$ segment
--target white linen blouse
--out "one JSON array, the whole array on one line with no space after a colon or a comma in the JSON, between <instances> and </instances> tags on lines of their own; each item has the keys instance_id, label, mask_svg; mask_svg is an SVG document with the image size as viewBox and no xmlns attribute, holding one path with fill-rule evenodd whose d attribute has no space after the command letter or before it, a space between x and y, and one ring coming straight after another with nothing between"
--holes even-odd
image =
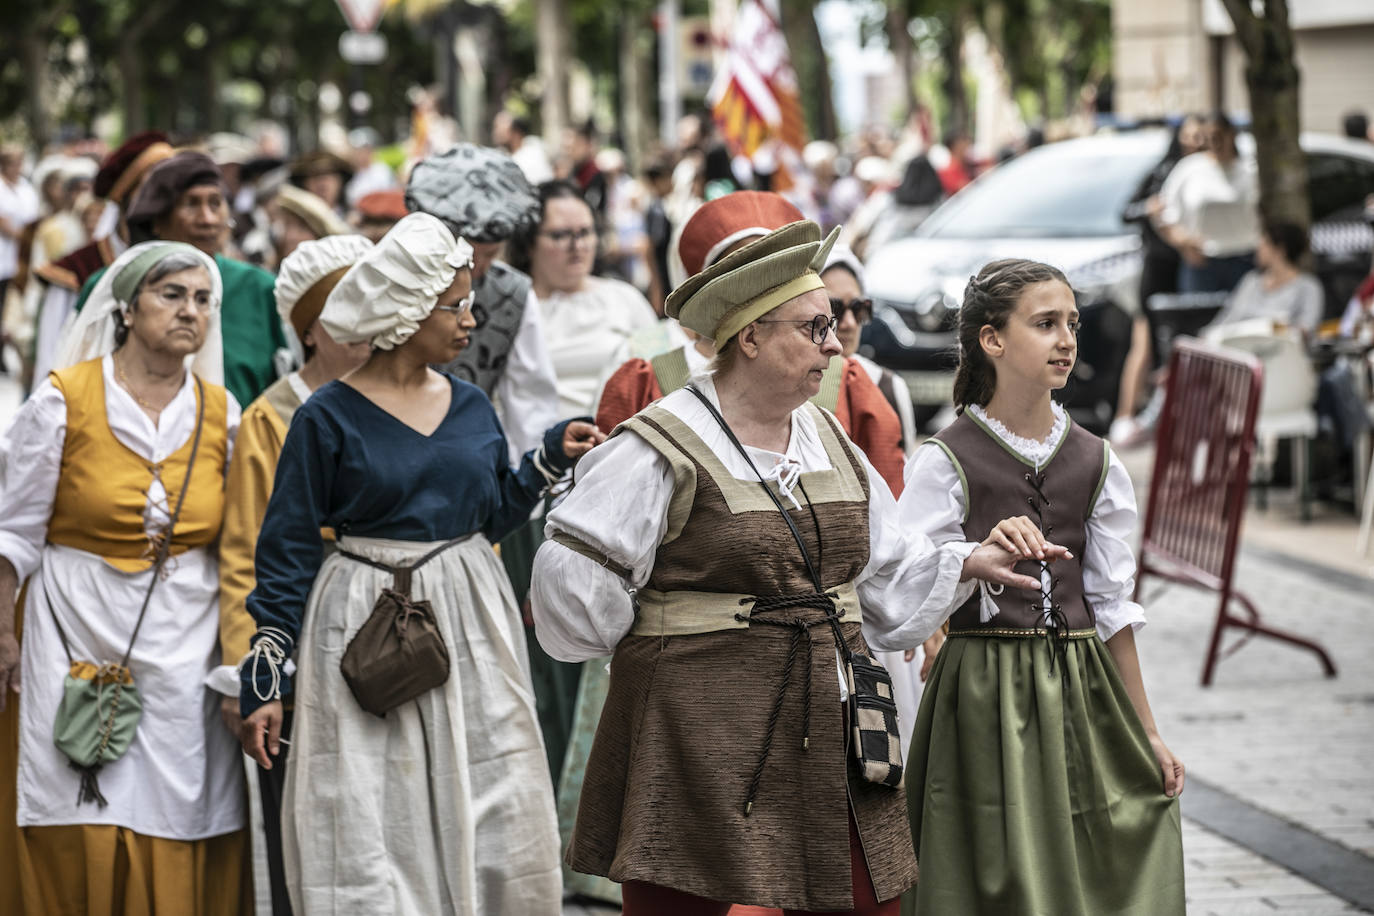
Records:
<instances>
[{"instance_id":1,"label":"white linen blouse","mask_svg":"<svg viewBox=\"0 0 1374 916\"><path fill-rule=\"evenodd\" d=\"M1110 453L1107 477L1086 528L1086 543L1082 563L1084 596L1095 614L1098 635L1104 642L1128 624L1137 630L1146 623L1142 607L1132 599L1136 564L1130 541L1138 518L1134 492L1128 473L1114 452ZM937 545L963 541L964 494L959 475L948 455L938 447L921 447L907 460L904 476L905 488L898 503L901 522L907 527L923 532ZM1040 442L1016 436L975 404L967 408L1010 447L1038 468L1052 456L1068 430L1067 413L1056 403L1052 405L1056 419L1050 435ZM995 616L996 608L985 585L980 588L984 619ZM1042 580L1048 580L1048 571L1042 573Z\"/></svg>"},{"instance_id":2,"label":"white linen blouse","mask_svg":"<svg viewBox=\"0 0 1374 916\"><path fill-rule=\"evenodd\" d=\"M539 642L550 656L570 662L608 656L631 629L635 615L627 587L642 588L652 572L655 554L666 531L673 481L669 462L637 435L622 434L595 448L576 467L576 485L569 497L549 514L546 532L562 531L583 542L631 572L628 582L594 561L549 539L537 552L530 599ZM859 449L853 448L869 478L869 559L856 581L866 641L875 649L897 650L918 646L974 591L973 581L960 583L963 562L977 545L952 537L937 547L923 530L904 524L890 490ZM832 468L814 422L804 407L792 412L791 433L785 454L751 448L751 458L765 477L776 480L785 498L790 498L796 474ZM755 482L757 478L708 411L691 392L680 389L658 402L692 428L736 479ZM710 376L700 375L693 380L714 404L719 404Z\"/></svg>"},{"instance_id":3,"label":"white linen blouse","mask_svg":"<svg viewBox=\"0 0 1374 916\"><path fill-rule=\"evenodd\" d=\"M592 414L607 367L612 371L628 358L631 338L637 332L653 326L659 320L646 298L628 283L608 278L589 277L583 290L574 293L554 292L539 299L542 312L544 338L556 377L559 420Z\"/></svg>"}]
</instances>

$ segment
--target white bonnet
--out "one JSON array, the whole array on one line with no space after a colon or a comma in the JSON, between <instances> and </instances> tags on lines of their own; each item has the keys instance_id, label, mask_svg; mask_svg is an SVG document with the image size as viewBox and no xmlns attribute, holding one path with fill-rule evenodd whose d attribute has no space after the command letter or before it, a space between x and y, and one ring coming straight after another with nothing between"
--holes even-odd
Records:
<instances>
[{"instance_id":1,"label":"white bonnet","mask_svg":"<svg viewBox=\"0 0 1374 916\"><path fill-rule=\"evenodd\" d=\"M292 318L292 314L304 295L316 284L330 274L356 264L374 245L361 235L334 235L301 243L279 266L274 292L278 312L283 323L294 328L299 335L303 329ZM319 314L314 314L304 324L307 329Z\"/></svg>"},{"instance_id":2,"label":"white bonnet","mask_svg":"<svg viewBox=\"0 0 1374 916\"><path fill-rule=\"evenodd\" d=\"M409 339L432 311L439 296L451 286L457 269L472 266L472 248L464 240L456 239L440 219L426 213L411 213L401 220L345 274L327 298L320 320L331 337L340 344L367 341L379 349L391 349Z\"/></svg>"}]
</instances>

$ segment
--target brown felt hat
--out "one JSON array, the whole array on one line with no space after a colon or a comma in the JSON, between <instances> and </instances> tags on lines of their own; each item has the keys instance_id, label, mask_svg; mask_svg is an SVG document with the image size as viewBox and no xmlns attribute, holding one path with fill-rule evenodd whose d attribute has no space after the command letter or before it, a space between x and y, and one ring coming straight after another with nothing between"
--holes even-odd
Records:
<instances>
[{"instance_id":1,"label":"brown felt hat","mask_svg":"<svg viewBox=\"0 0 1374 916\"><path fill-rule=\"evenodd\" d=\"M152 166L173 156L175 152L166 135L159 131L147 131L132 136L106 157L96 175L93 186L95 196L109 200L122 206L138 181Z\"/></svg>"}]
</instances>

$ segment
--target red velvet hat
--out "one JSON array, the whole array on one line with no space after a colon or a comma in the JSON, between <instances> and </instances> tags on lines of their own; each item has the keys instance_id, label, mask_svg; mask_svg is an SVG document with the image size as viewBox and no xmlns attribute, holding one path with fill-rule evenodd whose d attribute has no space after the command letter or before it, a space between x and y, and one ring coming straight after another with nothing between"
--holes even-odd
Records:
<instances>
[{"instance_id":1,"label":"red velvet hat","mask_svg":"<svg viewBox=\"0 0 1374 916\"><path fill-rule=\"evenodd\" d=\"M107 199L122 206L141 177L154 165L172 156L174 151L166 135L159 131L147 131L134 135L105 158L95 178L93 189L95 196Z\"/></svg>"},{"instance_id":2,"label":"red velvet hat","mask_svg":"<svg viewBox=\"0 0 1374 916\"><path fill-rule=\"evenodd\" d=\"M356 208L361 217L365 219L398 221L408 214L403 192L397 189L370 192L360 198L356 204Z\"/></svg>"},{"instance_id":3,"label":"red velvet hat","mask_svg":"<svg viewBox=\"0 0 1374 916\"><path fill-rule=\"evenodd\" d=\"M798 208L776 193L752 191L737 191L715 199L698 208L685 225L679 240L679 254L688 277L695 275L714 263L733 245L741 241L762 237L777 229L805 218Z\"/></svg>"}]
</instances>

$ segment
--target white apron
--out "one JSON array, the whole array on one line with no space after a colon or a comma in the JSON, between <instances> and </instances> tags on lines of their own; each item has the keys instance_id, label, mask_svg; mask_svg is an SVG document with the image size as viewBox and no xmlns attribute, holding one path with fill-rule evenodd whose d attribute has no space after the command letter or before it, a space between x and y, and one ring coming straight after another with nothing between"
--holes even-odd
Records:
<instances>
[{"instance_id":1,"label":"white apron","mask_svg":"<svg viewBox=\"0 0 1374 916\"><path fill-rule=\"evenodd\" d=\"M411 598L429 600L452 659L448 682L379 718L360 709L339 671L342 654L391 578L388 573L335 553L326 559L313 585L297 647L293 730L283 802L284 859L293 909L299 915L368 913L485 916L557 916L561 906L559 843L552 786L537 720L523 630L506 574L488 541L479 534L440 553L412 575ZM344 536L338 547L389 565L407 565L439 544Z\"/></svg>"}]
</instances>

